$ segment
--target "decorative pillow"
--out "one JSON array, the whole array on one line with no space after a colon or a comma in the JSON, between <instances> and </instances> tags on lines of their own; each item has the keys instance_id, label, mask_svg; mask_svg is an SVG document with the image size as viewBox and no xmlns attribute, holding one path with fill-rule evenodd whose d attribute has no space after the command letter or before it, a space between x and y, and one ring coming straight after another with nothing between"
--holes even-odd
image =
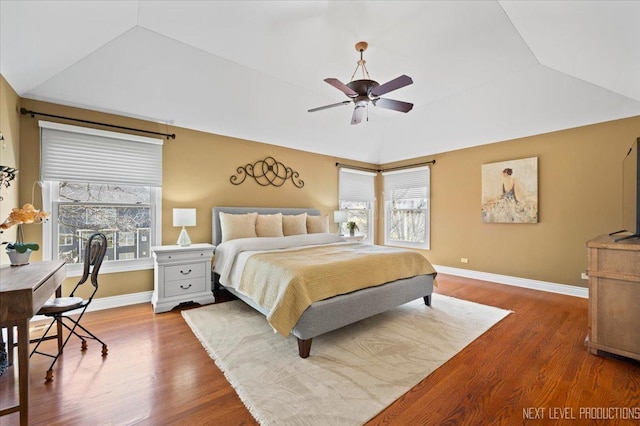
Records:
<instances>
[{"instance_id":1,"label":"decorative pillow","mask_svg":"<svg viewBox=\"0 0 640 426\"><path fill-rule=\"evenodd\" d=\"M222 237L221 241L223 242L235 239L257 237L256 230L256 222L258 213L237 214L231 214L219 212Z\"/></svg>"},{"instance_id":2,"label":"decorative pillow","mask_svg":"<svg viewBox=\"0 0 640 426\"><path fill-rule=\"evenodd\" d=\"M282 218L283 232L284 236L296 235L303 234L307 233L306 219L307 215L306 212L298 215L283 215Z\"/></svg>"},{"instance_id":3,"label":"decorative pillow","mask_svg":"<svg viewBox=\"0 0 640 426\"><path fill-rule=\"evenodd\" d=\"M283 227L282 216L281 212L276 214L270 214L268 215L258 214L256 222L256 233L258 237L283 237Z\"/></svg>"},{"instance_id":4,"label":"decorative pillow","mask_svg":"<svg viewBox=\"0 0 640 426\"><path fill-rule=\"evenodd\" d=\"M306 222L307 229L307 233L311 234L314 233L329 233L329 219L328 215L320 216L315 216L307 215Z\"/></svg>"}]
</instances>

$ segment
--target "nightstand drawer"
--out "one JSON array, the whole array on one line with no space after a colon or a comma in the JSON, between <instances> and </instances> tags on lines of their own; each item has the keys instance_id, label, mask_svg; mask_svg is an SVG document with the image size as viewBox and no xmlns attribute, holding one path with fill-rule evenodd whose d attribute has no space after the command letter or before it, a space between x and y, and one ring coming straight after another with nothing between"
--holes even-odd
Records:
<instances>
[{"instance_id":1,"label":"nightstand drawer","mask_svg":"<svg viewBox=\"0 0 640 426\"><path fill-rule=\"evenodd\" d=\"M205 291L206 283L200 276L196 278L186 279L175 281L171 281L165 282L165 297L170 297Z\"/></svg>"},{"instance_id":2,"label":"nightstand drawer","mask_svg":"<svg viewBox=\"0 0 640 426\"><path fill-rule=\"evenodd\" d=\"M188 279L204 277L206 264L202 262L197 263L188 263L180 265L171 266L165 267L165 281L170 281Z\"/></svg>"}]
</instances>

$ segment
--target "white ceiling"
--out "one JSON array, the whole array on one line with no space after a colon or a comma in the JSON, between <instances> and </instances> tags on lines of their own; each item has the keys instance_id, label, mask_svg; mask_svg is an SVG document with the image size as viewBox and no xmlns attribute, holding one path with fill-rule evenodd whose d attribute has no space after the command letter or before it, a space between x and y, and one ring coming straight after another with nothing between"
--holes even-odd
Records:
<instances>
[{"instance_id":1,"label":"white ceiling","mask_svg":"<svg viewBox=\"0 0 640 426\"><path fill-rule=\"evenodd\" d=\"M616 119L640 115L640 1L168 1L0 1L0 72L21 97L131 116L193 129L378 164ZM363 39L370 44L364 55L371 78L381 84L406 73L415 83L383 96L414 103L414 109L406 114L369 106L369 121L351 126L352 104L308 114L307 109L346 100L345 95L322 80L332 76L348 83L359 56L353 45Z\"/></svg>"}]
</instances>

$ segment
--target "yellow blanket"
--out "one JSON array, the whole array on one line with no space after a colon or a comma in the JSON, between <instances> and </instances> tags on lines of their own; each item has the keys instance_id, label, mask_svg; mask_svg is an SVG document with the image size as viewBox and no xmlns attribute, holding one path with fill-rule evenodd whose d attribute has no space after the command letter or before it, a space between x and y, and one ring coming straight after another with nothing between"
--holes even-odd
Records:
<instances>
[{"instance_id":1,"label":"yellow blanket","mask_svg":"<svg viewBox=\"0 0 640 426\"><path fill-rule=\"evenodd\" d=\"M264 307L270 310L267 320L276 331L284 336L288 335L304 311L314 302L335 296L405 278L427 274L435 274L435 270L426 258L417 252L398 248L360 244L340 244L255 254L247 260L238 289Z\"/></svg>"}]
</instances>

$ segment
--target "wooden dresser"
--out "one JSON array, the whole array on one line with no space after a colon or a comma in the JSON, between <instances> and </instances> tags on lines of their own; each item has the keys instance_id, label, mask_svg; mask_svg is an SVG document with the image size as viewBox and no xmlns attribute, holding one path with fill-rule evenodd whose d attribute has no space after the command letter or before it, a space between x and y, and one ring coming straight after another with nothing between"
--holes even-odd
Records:
<instances>
[{"instance_id":1,"label":"wooden dresser","mask_svg":"<svg viewBox=\"0 0 640 426\"><path fill-rule=\"evenodd\" d=\"M589 351L597 355L599 350L640 360L640 239L631 239L615 242L613 236L603 235L587 242L588 254L589 295L588 316L589 327L588 344Z\"/></svg>"}]
</instances>

